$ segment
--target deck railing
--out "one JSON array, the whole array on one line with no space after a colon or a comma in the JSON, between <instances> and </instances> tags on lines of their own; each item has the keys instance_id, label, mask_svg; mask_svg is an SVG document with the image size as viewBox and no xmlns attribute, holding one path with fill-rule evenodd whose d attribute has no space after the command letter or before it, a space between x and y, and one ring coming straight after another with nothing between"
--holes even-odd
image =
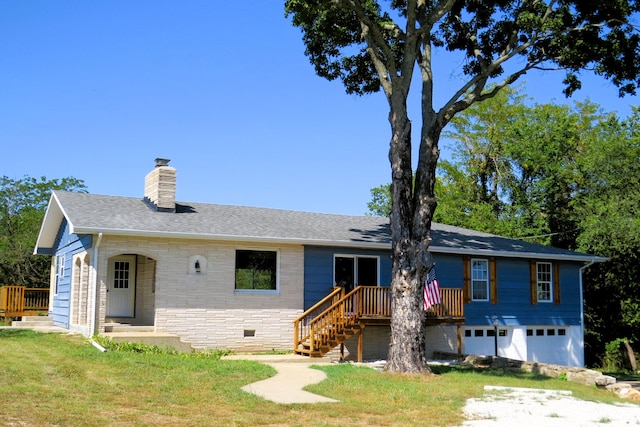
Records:
<instances>
[{"instance_id":1,"label":"deck railing","mask_svg":"<svg viewBox=\"0 0 640 427\"><path fill-rule=\"evenodd\" d=\"M36 314L48 311L49 303L49 288L28 288L21 286L5 286L0 288L0 316L4 317L6 323L8 318L13 317L21 317L30 314Z\"/></svg>"},{"instance_id":2,"label":"deck railing","mask_svg":"<svg viewBox=\"0 0 640 427\"><path fill-rule=\"evenodd\" d=\"M464 306L463 289L455 288L440 288L441 303L433 306L427 311L427 319L438 319L445 320L455 318L464 319Z\"/></svg>"},{"instance_id":3,"label":"deck railing","mask_svg":"<svg viewBox=\"0 0 640 427\"><path fill-rule=\"evenodd\" d=\"M340 340L339 334L361 321L370 322L376 319L391 319L391 291L389 287L371 286L359 286L345 296L337 289L297 318L294 322L294 350L299 351L302 344L308 347L308 351L313 352L325 347L330 347ZM463 290L454 288L440 288L441 303L433 306L427 311L427 319L432 322L457 323L464 321L464 309Z\"/></svg>"},{"instance_id":4,"label":"deck railing","mask_svg":"<svg viewBox=\"0 0 640 427\"><path fill-rule=\"evenodd\" d=\"M340 340L338 336L341 332L355 324L364 317L391 317L391 303L390 288L374 286L358 286L322 313L311 320L308 324L305 338L309 338L309 347L314 350L331 347Z\"/></svg>"}]
</instances>

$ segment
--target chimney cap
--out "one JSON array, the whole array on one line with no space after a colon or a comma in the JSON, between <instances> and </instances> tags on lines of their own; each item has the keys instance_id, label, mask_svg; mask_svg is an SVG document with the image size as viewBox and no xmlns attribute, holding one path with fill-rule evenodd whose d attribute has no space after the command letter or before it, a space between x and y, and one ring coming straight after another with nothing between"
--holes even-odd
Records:
<instances>
[{"instance_id":1,"label":"chimney cap","mask_svg":"<svg viewBox=\"0 0 640 427\"><path fill-rule=\"evenodd\" d=\"M156 164L156 167L164 166L168 166L170 159L162 158L157 158L154 160Z\"/></svg>"}]
</instances>

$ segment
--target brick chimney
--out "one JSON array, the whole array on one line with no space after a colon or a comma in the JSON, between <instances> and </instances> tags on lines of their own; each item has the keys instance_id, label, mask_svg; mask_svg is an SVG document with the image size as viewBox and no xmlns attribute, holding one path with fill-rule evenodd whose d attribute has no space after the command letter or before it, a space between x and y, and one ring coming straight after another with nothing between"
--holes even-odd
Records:
<instances>
[{"instance_id":1,"label":"brick chimney","mask_svg":"<svg viewBox=\"0 0 640 427\"><path fill-rule=\"evenodd\" d=\"M145 176L145 186L144 197L145 201L151 205L151 207L160 212L176 212L176 206L175 202L176 192L176 169L168 165L170 159L156 158L155 160L156 164L154 169Z\"/></svg>"}]
</instances>

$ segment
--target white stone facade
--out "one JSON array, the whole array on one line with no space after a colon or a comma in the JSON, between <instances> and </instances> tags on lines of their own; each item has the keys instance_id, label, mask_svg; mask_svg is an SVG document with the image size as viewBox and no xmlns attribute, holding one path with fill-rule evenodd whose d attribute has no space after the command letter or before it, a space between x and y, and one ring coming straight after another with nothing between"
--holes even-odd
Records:
<instances>
[{"instance_id":1,"label":"white stone facade","mask_svg":"<svg viewBox=\"0 0 640 427\"><path fill-rule=\"evenodd\" d=\"M113 319L136 324L154 325L156 331L176 334L195 348L206 349L232 349L238 351L253 351L291 348L293 340L293 321L303 310L304 272L303 247L296 245L240 244L233 242L219 242L191 239L166 239L114 236L104 235L99 250L99 314L100 332L104 331L104 324L106 320L106 296L109 259L118 255L137 254L136 315L135 319ZM265 250L278 251L277 291L235 291L235 255L237 249ZM207 261L202 263L206 268L197 274L189 263L194 258Z\"/></svg>"}]
</instances>

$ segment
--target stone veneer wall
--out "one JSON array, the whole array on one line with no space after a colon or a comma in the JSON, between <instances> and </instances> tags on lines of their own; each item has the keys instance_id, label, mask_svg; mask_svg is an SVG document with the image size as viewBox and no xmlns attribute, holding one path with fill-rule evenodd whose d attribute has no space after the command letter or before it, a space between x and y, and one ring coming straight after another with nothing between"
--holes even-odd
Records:
<instances>
[{"instance_id":1,"label":"stone veneer wall","mask_svg":"<svg viewBox=\"0 0 640 427\"><path fill-rule=\"evenodd\" d=\"M154 306L154 323L156 332L165 332L175 334L199 349L232 349L238 351L250 351L280 349L291 349L293 342L293 320L303 311L303 277L304 255L302 246L293 245L242 244L196 240L137 238L104 235L100 250L100 329L104 331L107 270L109 257L124 254L135 254L155 260L155 293L150 293L147 285L140 288L136 298L153 298L153 303L137 300L136 307L144 307L140 314L147 318L147 307ZM278 291L269 293L235 291L235 249L276 250L279 255L278 273L279 285ZM189 258L195 255L206 259L206 270L199 273L190 273ZM145 268L144 275L147 280L151 273ZM152 261L146 260L143 267Z\"/></svg>"}]
</instances>

